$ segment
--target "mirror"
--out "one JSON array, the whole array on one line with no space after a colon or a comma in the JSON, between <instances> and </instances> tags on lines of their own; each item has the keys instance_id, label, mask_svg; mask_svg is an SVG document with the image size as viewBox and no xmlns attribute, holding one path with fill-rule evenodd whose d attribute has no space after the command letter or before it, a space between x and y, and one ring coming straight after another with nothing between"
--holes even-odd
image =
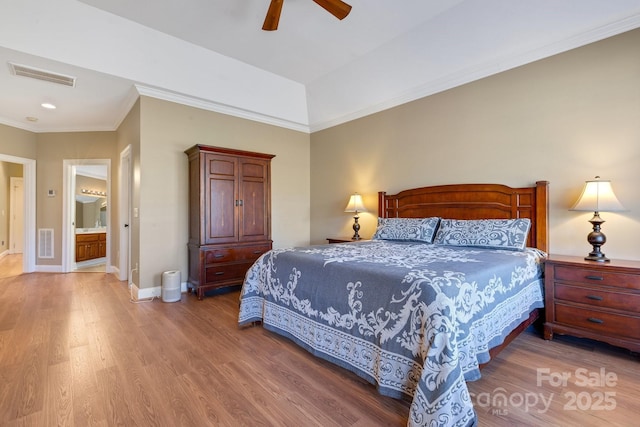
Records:
<instances>
[{"instance_id":1,"label":"mirror","mask_svg":"<svg viewBox=\"0 0 640 427\"><path fill-rule=\"evenodd\" d=\"M76 197L76 217L75 224L76 228L103 228L107 226L106 206L107 206L106 198L102 197L82 194L78 194Z\"/></svg>"},{"instance_id":2,"label":"mirror","mask_svg":"<svg viewBox=\"0 0 640 427\"><path fill-rule=\"evenodd\" d=\"M75 227L77 232L104 232L107 226L107 214L106 179L107 169L105 165L84 165L75 167L75 201Z\"/></svg>"}]
</instances>

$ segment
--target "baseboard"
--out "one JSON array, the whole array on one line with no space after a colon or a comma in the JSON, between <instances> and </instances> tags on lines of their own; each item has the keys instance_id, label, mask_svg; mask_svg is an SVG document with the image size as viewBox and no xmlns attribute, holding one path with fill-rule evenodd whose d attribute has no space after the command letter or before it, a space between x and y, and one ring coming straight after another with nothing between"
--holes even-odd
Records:
<instances>
[{"instance_id":1,"label":"baseboard","mask_svg":"<svg viewBox=\"0 0 640 427\"><path fill-rule=\"evenodd\" d=\"M103 257L101 258L97 258L89 260L77 262L75 264L75 269L79 269L83 268L90 267L101 264L105 264L107 258Z\"/></svg>"},{"instance_id":2,"label":"baseboard","mask_svg":"<svg viewBox=\"0 0 640 427\"><path fill-rule=\"evenodd\" d=\"M34 272L47 273L63 273L62 265L36 265ZM115 274L117 278L119 271L117 268L110 266L112 267L106 267L106 273Z\"/></svg>"},{"instance_id":3,"label":"baseboard","mask_svg":"<svg viewBox=\"0 0 640 427\"><path fill-rule=\"evenodd\" d=\"M137 287L137 285L132 283L132 296L134 300L148 299L153 298L161 298L161 287L157 286L148 288L143 288L141 289Z\"/></svg>"},{"instance_id":4,"label":"baseboard","mask_svg":"<svg viewBox=\"0 0 640 427\"><path fill-rule=\"evenodd\" d=\"M36 265L35 266L35 272L48 273L62 273L63 271L62 266L60 265L42 265L38 264Z\"/></svg>"},{"instance_id":5,"label":"baseboard","mask_svg":"<svg viewBox=\"0 0 640 427\"><path fill-rule=\"evenodd\" d=\"M10 254L10 251L8 250L6 250L0 253L0 259Z\"/></svg>"},{"instance_id":6,"label":"baseboard","mask_svg":"<svg viewBox=\"0 0 640 427\"><path fill-rule=\"evenodd\" d=\"M162 287L158 286L147 288L139 289L135 283L130 283L132 299L136 300L156 298L161 298L162 294ZM181 293L185 293L188 289L187 282L181 282Z\"/></svg>"}]
</instances>

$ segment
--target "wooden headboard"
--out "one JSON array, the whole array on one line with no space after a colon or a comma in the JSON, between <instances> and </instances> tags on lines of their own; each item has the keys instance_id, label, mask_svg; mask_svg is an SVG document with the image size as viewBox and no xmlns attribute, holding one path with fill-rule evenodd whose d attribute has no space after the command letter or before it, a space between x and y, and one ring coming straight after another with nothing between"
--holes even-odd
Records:
<instances>
[{"instance_id":1,"label":"wooden headboard","mask_svg":"<svg viewBox=\"0 0 640 427\"><path fill-rule=\"evenodd\" d=\"M388 195L384 192L379 192L378 215L383 218L403 217L408 218L419 218L435 216L456 219L497 219L530 218L532 225L526 245L548 252L548 181L538 181L534 187L514 188L498 184L464 184L432 186L405 190L393 195Z\"/></svg>"}]
</instances>

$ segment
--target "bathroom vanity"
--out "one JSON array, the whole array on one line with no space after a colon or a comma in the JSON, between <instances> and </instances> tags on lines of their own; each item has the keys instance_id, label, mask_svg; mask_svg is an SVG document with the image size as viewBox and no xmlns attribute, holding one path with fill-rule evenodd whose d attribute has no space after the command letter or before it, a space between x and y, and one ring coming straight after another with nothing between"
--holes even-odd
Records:
<instances>
[{"instance_id":1,"label":"bathroom vanity","mask_svg":"<svg viewBox=\"0 0 640 427\"><path fill-rule=\"evenodd\" d=\"M76 262L86 261L98 258L106 257L106 227L91 229L82 229L76 231Z\"/></svg>"}]
</instances>

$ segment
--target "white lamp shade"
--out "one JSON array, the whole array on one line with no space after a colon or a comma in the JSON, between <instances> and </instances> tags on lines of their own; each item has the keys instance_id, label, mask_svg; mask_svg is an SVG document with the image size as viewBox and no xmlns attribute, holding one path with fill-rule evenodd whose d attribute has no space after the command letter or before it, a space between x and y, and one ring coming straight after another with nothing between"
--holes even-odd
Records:
<instances>
[{"instance_id":1,"label":"white lamp shade","mask_svg":"<svg viewBox=\"0 0 640 427\"><path fill-rule=\"evenodd\" d=\"M587 181L581 195L576 203L570 210L577 211L606 212L626 211L624 207L619 201L612 190L611 182L607 180L595 180L593 181Z\"/></svg>"},{"instance_id":2,"label":"white lamp shade","mask_svg":"<svg viewBox=\"0 0 640 427\"><path fill-rule=\"evenodd\" d=\"M364 205L363 202L361 195L360 195L356 193L352 195L351 195L348 203L345 209L345 212L367 212L367 210Z\"/></svg>"}]
</instances>

